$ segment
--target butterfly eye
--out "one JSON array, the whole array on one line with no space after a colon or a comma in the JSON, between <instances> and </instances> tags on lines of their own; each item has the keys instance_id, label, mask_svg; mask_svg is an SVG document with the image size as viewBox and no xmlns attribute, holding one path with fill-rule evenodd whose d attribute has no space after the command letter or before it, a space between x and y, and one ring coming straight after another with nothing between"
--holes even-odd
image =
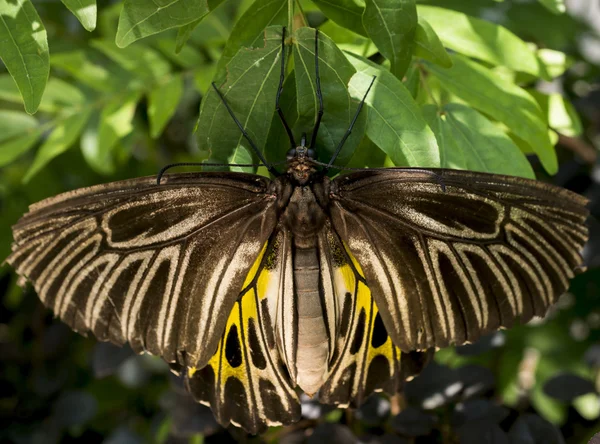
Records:
<instances>
[{"instance_id":1,"label":"butterfly eye","mask_svg":"<svg viewBox=\"0 0 600 444\"><path fill-rule=\"evenodd\" d=\"M312 159L314 159L316 155L316 154L315 150L311 149L308 149L307 156Z\"/></svg>"},{"instance_id":2,"label":"butterfly eye","mask_svg":"<svg viewBox=\"0 0 600 444\"><path fill-rule=\"evenodd\" d=\"M297 149L293 148L288 151L286 156L288 161L290 161L294 159L296 155L296 150Z\"/></svg>"}]
</instances>

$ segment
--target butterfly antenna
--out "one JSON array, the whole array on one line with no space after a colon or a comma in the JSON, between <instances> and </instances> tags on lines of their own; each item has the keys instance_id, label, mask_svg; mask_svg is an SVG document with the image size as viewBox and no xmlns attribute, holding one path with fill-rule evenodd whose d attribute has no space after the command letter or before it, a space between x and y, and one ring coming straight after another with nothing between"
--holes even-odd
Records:
<instances>
[{"instance_id":1,"label":"butterfly antenna","mask_svg":"<svg viewBox=\"0 0 600 444\"><path fill-rule=\"evenodd\" d=\"M184 162L180 163L175 163L169 164L162 168L157 175L157 184L160 185L162 177L163 177L167 170L175 167L190 166L213 167L254 167L263 166L263 164L248 164L226 163L215 163L193 162ZM287 163L287 160L282 162L276 162L271 165L277 165Z\"/></svg>"},{"instance_id":2,"label":"butterfly antenna","mask_svg":"<svg viewBox=\"0 0 600 444\"><path fill-rule=\"evenodd\" d=\"M325 168L325 172L331 167L339 154L343 146L347 139L350 135L359 115L362 108L365 102L367 96L376 79L376 76L373 76L372 80L358 107L349 127L341 140L338 145L332 157L329 162Z\"/></svg>"},{"instance_id":3,"label":"butterfly antenna","mask_svg":"<svg viewBox=\"0 0 600 444\"><path fill-rule=\"evenodd\" d=\"M318 112L309 147L315 149L316 140L322 117L324 113L323 99L321 89L319 69L319 54L318 56L319 31L320 30L316 29L315 36L315 50L314 48L315 56L316 93L319 104Z\"/></svg>"},{"instance_id":4,"label":"butterfly antenna","mask_svg":"<svg viewBox=\"0 0 600 444\"><path fill-rule=\"evenodd\" d=\"M286 27L283 27L282 32L282 37L281 44L282 48L281 52L282 56L281 61L281 68L279 85L276 97L276 110L285 129L289 139L292 148L296 148L296 145L293 134L290 128L280 107L280 97L283 90L283 86L285 75L285 60L286 56L285 45Z\"/></svg>"},{"instance_id":5,"label":"butterfly antenna","mask_svg":"<svg viewBox=\"0 0 600 444\"><path fill-rule=\"evenodd\" d=\"M249 143L261 162L263 164L267 167L268 171L275 176L279 176L280 173L268 162L251 138L237 118L222 94L219 90L214 81L211 84L213 88L217 93L228 112L240 130L243 136Z\"/></svg>"}]
</instances>

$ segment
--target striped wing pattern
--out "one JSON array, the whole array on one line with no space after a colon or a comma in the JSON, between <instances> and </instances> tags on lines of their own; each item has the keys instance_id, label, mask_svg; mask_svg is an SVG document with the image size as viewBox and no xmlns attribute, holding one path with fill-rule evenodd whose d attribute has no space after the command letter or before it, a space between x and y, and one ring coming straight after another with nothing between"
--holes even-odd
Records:
<instances>
[{"instance_id":1,"label":"striped wing pattern","mask_svg":"<svg viewBox=\"0 0 600 444\"><path fill-rule=\"evenodd\" d=\"M228 317L250 268L275 226L275 198L267 191L269 180L257 176L241 174L231 175L204 173L167 176L163 184L157 186L153 177L130 180L73 191L36 203L14 228L13 253L6 259L20 275L31 281L43 303L75 330L82 333L90 331L99 339L119 344L129 342L137 352L148 351L172 363L203 366L214 353Z\"/></svg>"},{"instance_id":2,"label":"striped wing pattern","mask_svg":"<svg viewBox=\"0 0 600 444\"><path fill-rule=\"evenodd\" d=\"M563 189L535 181L514 177L462 171L440 170L381 169L359 172L333 180L331 210L333 225L361 265L377 306L387 308L379 313L396 346L403 350L422 350L474 341L482 334L545 314L548 308L568 287L569 281L579 269L581 262L580 252L587 238L585 198Z\"/></svg>"}]
</instances>

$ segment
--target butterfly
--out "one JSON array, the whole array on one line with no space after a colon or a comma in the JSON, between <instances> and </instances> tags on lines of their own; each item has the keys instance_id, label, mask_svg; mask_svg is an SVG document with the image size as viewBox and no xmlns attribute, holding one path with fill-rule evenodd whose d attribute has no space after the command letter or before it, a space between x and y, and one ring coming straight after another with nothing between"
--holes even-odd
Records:
<instances>
[{"instance_id":1,"label":"butterfly","mask_svg":"<svg viewBox=\"0 0 600 444\"><path fill-rule=\"evenodd\" d=\"M346 138L327 165L315 160L315 142L322 112L318 116L309 145L304 134L298 145L282 114L281 118L292 144L283 173L270 166L243 128L216 86L212 85L272 177L236 172L208 172L169 174L121 181L68 192L34 204L13 228L14 241L8 261L24 279L31 281L43 303L78 333L90 332L100 340L131 345L135 351L159 355L184 377L187 388L197 400L210 406L221 425L235 424L255 434L270 425L289 424L301 418L297 388L325 403L343 406L360 404L374 391L398 392L404 380L420 372L435 348L475 341L483 334L545 314L582 266L580 252L587 238L587 199L555 186L523 178L459 170L402 168L366 169L329 178L328 173ZM318 68L318 42L315 38L315 63ZM281 91L285 62L282 56L282 78L277 98Z\"/></svg>"}]
</instances>

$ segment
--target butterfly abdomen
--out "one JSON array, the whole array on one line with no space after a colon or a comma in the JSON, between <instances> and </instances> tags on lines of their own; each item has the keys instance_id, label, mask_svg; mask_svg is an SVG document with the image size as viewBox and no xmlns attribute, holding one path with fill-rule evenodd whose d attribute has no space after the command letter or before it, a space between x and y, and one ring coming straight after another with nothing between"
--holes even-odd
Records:
<instances>
[{"instance_id":1,"label":"butterfly abdomen","mask_svg":"<svg viewBox=\"0 0 600 444\"><path fill-rule=\"evenodd\" d=\"M294 280L296 292L298 323L298 340L296 360L297 384L303 391L310 395L316 393L325 381L329 351L328 339L319 288L320 273L316 247L303 248L296 246L294 253Z\"/></svg>"}]
</instances>

